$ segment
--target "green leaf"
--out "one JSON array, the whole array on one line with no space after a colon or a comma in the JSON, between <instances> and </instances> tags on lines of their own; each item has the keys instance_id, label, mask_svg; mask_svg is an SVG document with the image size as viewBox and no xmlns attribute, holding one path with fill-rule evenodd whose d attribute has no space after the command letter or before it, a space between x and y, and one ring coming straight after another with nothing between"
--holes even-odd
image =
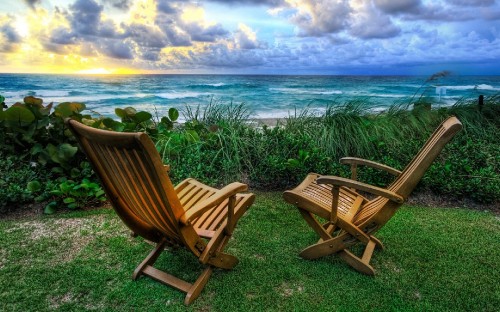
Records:
<instances>
[{"instance_id":1,"label":"green leaf","mask_svg":"<svg viewBox=\"0 0 500 312\"><path fill-rule=\"evenodd\" d=\"M72 168L70 172L71 179L72 178L77 178L81 175L81 171L77 168Z\"/></svg>"},{"instance_id":2,"label":"green leaf","mask_svg":"<svg viewBox=\"0 0 500 312\"><path fill-rule=\"evenodd\" d=\"M131 107L127 107L124 109L126 116L131 117L135 116L137 112L135 108Z\"/></svg>"},{"instance_id":3,"label":"green leaf","mask_svg":"<svg viewBox=\"0 0 500 312\"><path fill-rule=\"evenodd\" d=\"M65 102L61 103L55 107L55 111L56 115L65 118L65 117L69 117L75 114L75 113L79 113L85 109L86 108L85 104L81 103L73 102Z\"/></svg>"},{"instance_id":4,"label":"green leaf","mask_svg":"<svg viewBox=\"0 0 500 312\"><path fill-rule=\"evenodd\" d=\"M51 160L56 163L60 164L64 166L76 153L78 150L78 148L71 145L72 144L66 143L60 144L60 145L56 147L52 144L49 143L46 148L47 151L50 156Z\"/></svg>"},{"instance_id":5,"label":"green leaf","mask_svg":"<svg viewBox=\"0 0 500 312\"><path fill-rule=\"evenodd\" d=\"M173 127L173 122L167 117L162 117L160 124L160 126L163 125L164 129L160 129L163 130L171 130Z\"/></svg>"},{"instance_id":6,"label":"green leaf","mask_svg":"<svg viewBox=\"0 0 500 312\"><path fill-rule=\"evenodd\" d=\"M3 115L3 119L7 121L11 121L29 123L33 122L35 118L34 114L30 111L30 110L23 106L12 106L6 110Z\"/></svg>"},{"instance_id":7,"label":"green leaf","mask_svg":"<svg viewBox=\"0 0 500 312\"><path fill-rule=\"evenodd\" d=\"M62 196L64 193L62 191L58 190L54 190L50 191L50 194L57 196Z\"/></svg>"},{"instance_id":8,"label":"green leaf","mask_svg":"<svg viewBox=\"0 0 500 312\"><path fill-rule=\"evenodd\" d=\"M1 94L0 97L0 103L3 103L5 100L5 96L4 98Z\"/></svg>"},{"instance_id":9,"label":"green leaf","mask_svg":"<svg viewBox=\"0 0 500 312\"><path fill-rule=\"evenodd\" d=\"M53 201L51 202L45 206L44 211L45 214L52 214L56 212L57 208L57 202Z\"/></svg>"},{"instance_id":10,"label":"green leaf","mask_svg":"<svg viewBox=\"0 0 500 312\"><path fill-rule=\"evenodd\" d=\"M138 123L141 123L151 119L152 117L153 116L149 113L144 111L141 111L137 113L133 117L134 121Z\"/></svg>"},{"instance_id":11,"label":"green leaf","mask_svg":"<svg viewBox=\"0 0 500 312\"><path fill-rule=\"evenodd\" d=\"M189 142L200 142L200 138L198 134L195 130L186 130L186 137Z\"/></svg>"},{"instance_id":12,"label":"green leaf","mask_svg":"<svg viewBox=\"0 0 500 312\"><path fill-rule=\"evenodd\" d=\"M60 167L55 167L51 169L51 172L54 173L58 174L62 174L64 173L64 169Z\"/></svg>"},{"instance_id":13,"label":"green leaf","mask_svg":"<svg viewBox=\"0 0 500 312\"><path fill-rule=\"evenodd\" d=\"M35 155L40 153L44 151L43 146L41 144L37 143L31 148L30 154L33 155Z\"/></svg>"},{"instance_id":14,"label":"green leaf","mask_svg":"<svg viewBox=\"0 0 500 312\"><path fill-rule=\"evenodd\" d=\"M68 197L66 198L62 201L66 204L68 204L76 202L76 201L75 199L71 197Z\"/></svg>"},{"instance_id":15,"label":"green leaf","mask_svg":"<svg viewBox=\"0 0 500 312\"><path fill-rule=\"evenodd\" d=\"M39 181L35 180L36 181L32 181L27 184L27 188L29 191L33 193L38 191L41 190L41 183Z\"/></svg>"},{"instance_id":16,"label":"green leaf","mask_svg":"<svg viewBox=\"0 0 500 312\"><path fill-rule=\"evenodd\" d=\"M75 203L71 203L66 206L70 209L74 209L78 208L78 205Z\"/></svg>"},{"instance_id":17,"label":"green leaf","mask_svg":"<svg viewBox=\"0 0 500 312\"><path fill-rule=\"evenodd\" d=\"M179 112L175 107L174 109L173 107L169 109L168 114L169 117L171 121L175 122L178 118L179 116Z\"/></svg>"},{"instance_id":18,"label":"green leaf","mask_svg":"<svg viewBox=\"0 0 500 312\"><path fill-rule=\"evenodd\" d=\"M115 109L115 114L119 117L123 119L125 116L126 118L126 113L124 109L118 108Z\"/></svg>"},{"instance_id":19,"label":"green leaf","mask_svg":"<svg viewBox=\"0 0 500 312\"><path fill-rule=\"evenodd\" d=\"M43 106L42 107L43 100L41 98L37 98L32 96L28 96L24 98L24 103L30 105L36 106L42 108Z\"/></svg>"},{"instance_id":20,"label":"green leaf","mask_svg":"<svg viewBox=\"0 0 500 312\"><path fill-rule=\"evenodd\" d=\"M296 159L288 159L287 164L290 168L298 168L300 166L300 162Z\"/></svg>"}]
</instances>

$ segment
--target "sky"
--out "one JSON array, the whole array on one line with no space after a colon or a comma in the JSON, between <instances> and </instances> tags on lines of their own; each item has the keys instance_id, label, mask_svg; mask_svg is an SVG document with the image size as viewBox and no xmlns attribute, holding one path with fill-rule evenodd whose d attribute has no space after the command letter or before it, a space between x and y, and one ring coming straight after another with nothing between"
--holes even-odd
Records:
<instances>
[{"instance_id":1,"label":"sky","mask_svg":"<svg viewBox=\"0 0 500 312\"><path fill-rule=\"evenodd\" d=\"M129 74L165 73L176 74L314 74L337 75L427 75L445 70L464 75L500 75L500 0L221 0L23 0L19 1L1 0L0 5L0 73Z\"/></svg>"}]
</instances>

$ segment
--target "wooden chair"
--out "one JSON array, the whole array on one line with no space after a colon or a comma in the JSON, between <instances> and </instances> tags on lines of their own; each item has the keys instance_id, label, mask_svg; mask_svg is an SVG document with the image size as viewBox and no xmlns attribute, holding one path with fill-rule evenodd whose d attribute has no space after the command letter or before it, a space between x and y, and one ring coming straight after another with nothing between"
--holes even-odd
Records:
<instances>
[{"instance_id":1,"label":"wooden chair","mask_svg":"<svg viewBox=\"0 0 500 312\"><path fill-rule=\"evenodd\" d=\"M447 143L462 127L460 121L454 117L450 117L439 126L412 161L402 171L371 161L351 157L343 158L339 161L344 164L351 164L352 178L348 179L334 176L322 176L311 172L300 185L293 189L284 192L284 200L296 206L305 220L320 237L318 242L304 249L299 255L306 259L314 259L331 254L336 253L357 271L370 275L375 273L370 261L375 247L383 248L382 244L373 234L386 223L406 200L431 164ZM357 165L364 165L383 170L397 177L392 184L385 189L356 181ZM347 248L359 243L366 245L362 254L358 256ZM369 193L376 196L371 201L357 191ZM317 220L325 219L326 223L322 224Z\"/></svg>"},{"instance_id":2,"label":"wooden chair","mask_svg":"<svg viewBox=\"0 0 500 312\"><path fill-rule=\"evenodd\" d=\"M235 182L219 190L203 184L193 179L186 179L174 188L158 153L151 139L144 133L120 133L91 128L68 118L66 123L76 137L92 164L95 171L100 178L107 195L119 217L134 233L156 244L154 249L135 270L133 274L134 280L142 275L146 275L162 283L167 284L187 293L185 300L186 305L191 303L200 293L207 282L214 268L232 269L238 262L237 258L223 252L238 220L253 203L255 195L239 193L247 190L247 185ZM206 268L192 284L157 269L152 266L166 246L174 247L182 246L188 249Z\"/></svg>"}]
</instances>

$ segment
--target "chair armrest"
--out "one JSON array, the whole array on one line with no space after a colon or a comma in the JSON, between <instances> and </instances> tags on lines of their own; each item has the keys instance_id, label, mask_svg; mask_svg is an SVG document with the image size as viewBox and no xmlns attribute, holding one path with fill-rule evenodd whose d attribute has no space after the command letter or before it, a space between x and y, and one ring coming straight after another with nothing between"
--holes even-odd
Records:
<instances>
[{"instance_id":1,"label":"chair armrest","mask_svg":"<svg viewBox=\"0 0 500 312\"><path fill-rule=\"evenodd\" d=\"M321 176L316 179L317 184L329 184L335 186L339 186L337 187L343 186L366 192L387 198L398 203L403 203L405 198L391 191L368 184L353 180L339 177L335 176Z\"/></svg>"},{"instance_id":2,"label":"chair armrest","mask_svg":"<svg viewBox=\"0 0 500 312\"><path fill-rule=\"evenodd\" d=\"M219 190L209 197L204 200L199 202L190 209L183 214L180 218L180 222L187 224L191 222L194 219L198 217L206 211L211 208L221 203L225 200L237 194L237 193L246 191L249 187L245 184L237 182L233 182Z\"/></svg>"},{"instance_id":3,"label":"chair armrest","mask_svg":"<svg viewBox=\"0 0 500 312\"><path fill-rule=\"evenodd\" d=\"M343 164L360 165L364 165L385 171L395 176L399 176L402 172L389 166L372 161L364 159L353 157L345 157L340 159L340 163Z\"/></svg>"},{"instance_id":4,"label":"chair armrest","mask_svg":"<svg viewBox=\"0 0 500 312\"><path fill-rule=\"evenodd\" d=\"M169 171L170 173L170 165L164 165L164 169L168 175Z\"/></svg>"}]
</instances>

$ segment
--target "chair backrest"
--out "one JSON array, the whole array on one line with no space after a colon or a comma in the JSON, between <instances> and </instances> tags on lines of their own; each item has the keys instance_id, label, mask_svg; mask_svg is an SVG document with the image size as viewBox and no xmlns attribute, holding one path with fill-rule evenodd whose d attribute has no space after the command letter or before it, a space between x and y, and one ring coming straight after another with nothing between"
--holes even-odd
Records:
<instances>
[{"instance_id":1,"label":"chair backrest","mask_svg":"<svg viewBox=\"0 0 500 312\"><path fill-rule=\"evenodd\" d=\"M452 116L441 123L414 158L388 188L390 190L401 196L406 200L419 182L429 167L445 146L457 132L461 130L462 125L458 119ZM386 198L382 197L377 197L364 205L359 211L353 220L357 224L370 224L374 219L377 226L372 230L379 228L387 222L401 204L390 201Z\"/></svg>"},{"instance_id":2,"label":"chair backrest","mask_svg":"<svg viewBox=\"0 0 500 312\"><path fill-rule=\"evenodd\" d=\"M168 176L163 166L160 156L150 138L144 133L120 133L92 128L73 120L67 119L66 124L74 134L89 159L101 181L108 197L117 213L126 225L135 233L154 242L166 237L173 243L181 243L182 239L179 231L178 220L184 211Z\"/></svg>"},{"instance_id":3,"label":"chair backrest","mask_svg":"<svg viewBox=\"0 0 500 312\"><path fill-rule=\"evenodd\" d=\"M405 199L409 196L423 176L432 163L440 153L446 144L453 138L456 133L462 129L462 124L455 116L450 117L440 124L421 149L392 184L387 188L390 190L400 195Z\"/></svg>"}]
</instances>

